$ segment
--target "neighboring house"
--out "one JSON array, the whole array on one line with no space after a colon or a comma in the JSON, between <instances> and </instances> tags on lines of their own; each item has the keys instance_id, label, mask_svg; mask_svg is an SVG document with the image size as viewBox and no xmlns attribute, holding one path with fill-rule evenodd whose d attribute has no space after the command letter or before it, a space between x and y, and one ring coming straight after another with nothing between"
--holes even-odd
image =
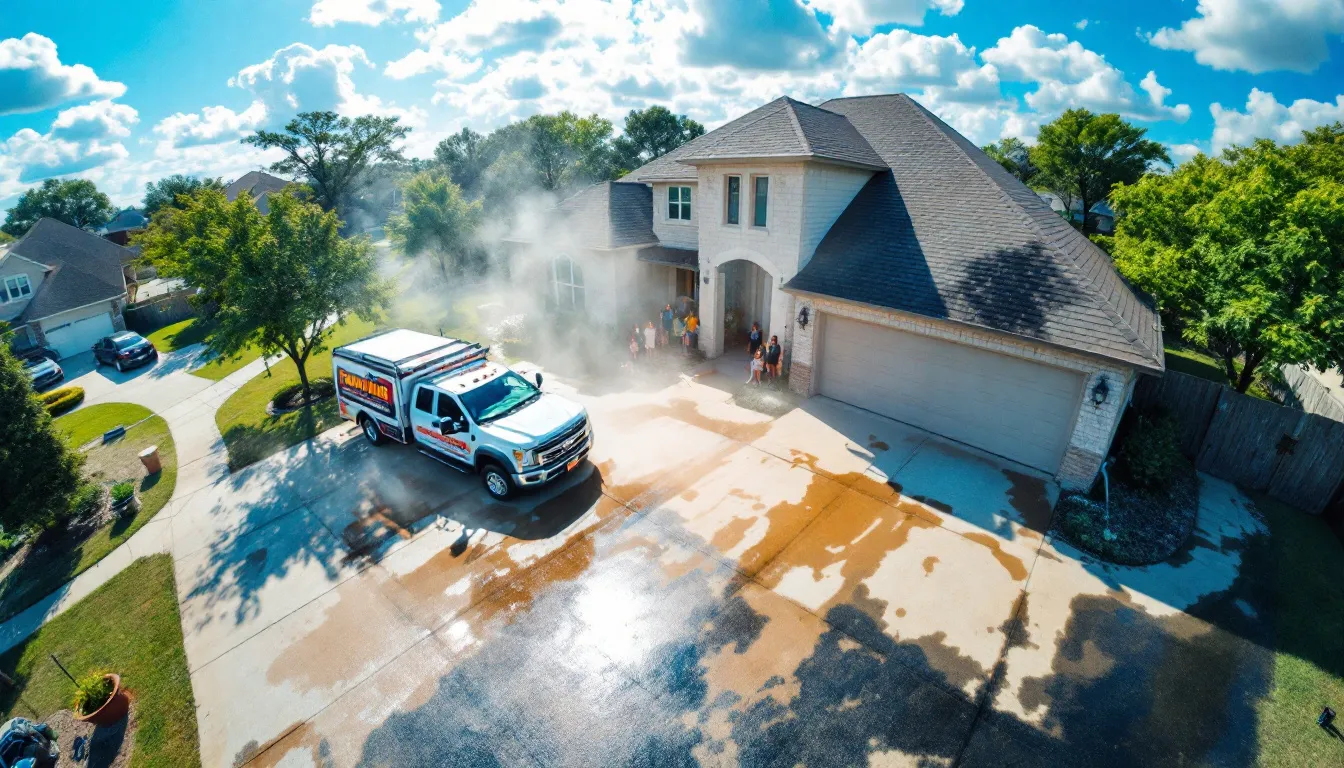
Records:
<instances>
[{"instance_id":1,"label":"neighboring house","mask_svg":"<svg viewBox=\"0 0 1344 768\"><path fill-rule=\"evenodd\" d=\"M824 394L1050 473L1065 487L1090 487L1106 454L1138 374L1165 370L1160 325L1151 304L1122 281L1109 257L982 151L912 99L900 94L831 100L816 108L787 98L768 103L614 181L585 191L556 210L568 225L518 239L550 257L552 294L584 287L583 307L570 300L572 311L637 304L647 316L673 293L690 287L700 308L702 351L712 358L740 345L753 320L785 345L790 387L803 395ZM581 278L568 265L579 261Z\"/></svg>"},{"instance_id":2,"label":"neighboring house","mask_svg":"<svg viewBox=\"0 0 1344 768\"><path fill-rule=\"evenodd\" d=\"M268 195L281 191L294 182L286 180L262 171L252 171L227 185L225 192L228 201L233 202L239 194L246 193L252 197L259 211L263 213L269 213Z\"/></svg>"},{"instance_id":3,"label":"neighboring house","mask_svg":"<svg viewBox=\"0 0 1344 768\"><path fill-rule=\"evenodd\" d=\"M13 345L18 351L35 346L51 346L62 358L88 351L99 338L125 328L121 313L127 297L127 285L124 270L135 254L130 250L87 231L44 217L0 256L0 319L9 323L16 331Z\"/></svg>"},{"instance_id":4,"label":"neighboring house","mask_svg":"<svg viewBox=\"0 0 1344 768\"><path fill-rule=\"evenodd\" d=\"M132 235L143 231L147 228L149 221L142 211L132 208L128 208L121 211L110 221L98 230L98 234L115 243L124 246L128 246Z\"/></svg>"},{"instance_id":5,"label":"neighboring house","mask_svg":"<svg viewBox=\"0 0 1344 768\"><path fill-rule=\"evenodd\" d=\"M1090 218L1095 231L1104 234L1114 233L1115 216L1114 212L1106 201L1102 200L1091 206ZM1052 210L1062 217L1064 216L1065 206L1062 200L1058 195L1048 192L1038 192L1039 196L1049 204ZM1075 199L1070 206L1068 220L1075 223L1081 222L1081 202Z\"/></svg>"}]
</instances>

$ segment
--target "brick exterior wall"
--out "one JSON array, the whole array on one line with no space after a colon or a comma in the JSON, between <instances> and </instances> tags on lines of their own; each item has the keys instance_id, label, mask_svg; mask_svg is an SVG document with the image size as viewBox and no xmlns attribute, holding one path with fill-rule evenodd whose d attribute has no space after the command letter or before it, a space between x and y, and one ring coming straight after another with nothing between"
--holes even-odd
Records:
<instances>
[{"instance_id":1,"label":"brick exterior wall","mask_svg":"<svg viewBox=\"0 0 1344 768\"><path fill-rule=\"evenodd\" d=\"M1036 343L1026 339L961 324L899 312L887 311L813 297L795 299L798 309L807 306L811 320L806 327L794 329L789 389L803 396L816 395L818 384L814 371L818 361L818 337L828 314L867 322L1073 370L1085 374L1083 393L1067 449L1055 478L1063 488L1085 489L1092 484L1109 449L1121 416L1134 386L1136 373L1132 368ZM1093 404L1090 393L1104 376L1109 390L1107 400L1100 406Z\"/></svg>"}]
</instances>

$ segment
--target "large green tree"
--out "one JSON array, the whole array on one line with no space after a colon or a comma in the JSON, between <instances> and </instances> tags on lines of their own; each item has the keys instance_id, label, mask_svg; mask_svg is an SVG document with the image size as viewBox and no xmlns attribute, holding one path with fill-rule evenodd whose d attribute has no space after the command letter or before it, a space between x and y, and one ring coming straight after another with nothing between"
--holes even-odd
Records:
<instances>
[{"instance_id":1,"label":"large green tree","mask_svg":"<svg viewBox=\"0 0 1344 768\"><path fill-rule=\"evenodd\" d=\"M178 202L178 196L193 194L203 188L222 190L226 187L220 178L202 178L180 174L175 174L163 178L156 182L146 183L142 206L146 216L151 216L163 207L182 207Z\"/></svg>"},{"instance_id":2,"label":"large green tree","mask_svg":"<svg viewBox=\"0 0 1344 768\"><path fill-rule=\"evenodd\" d=\"M70 500L80 483L81 456L68 448L53 427L52 419L38 398L33 395L30 376L9 349L9 329L4 323L0 323L0 408L5 415L0 421L0 527L11 532L27 528L45 527L64 516L69 509Z\"/></svg>"},{"instance_id":3,"label":"large green tree","mask_svg":"<svg viewBox=\"0 0 1344 768\"><path fill-rule=\"evenodd\" d=\"M623 135L613 140L613 148L616 155L616 164L622 173L627 173L705 133L704 126L684 115L675 115L664 106L656 105L642 110L631 110L625 117Z\"/></svg>"},{"instance_id":4,"label":"large green tree","mask_svg":"<svg viewBox=\"0 0 1344 768\"><path fill-rule=\"evenodd\" d=\"M451 180L467 193L474 195L478 187L481 175L493 159L484 136L466 127L438 143L434 152L434 161L449 174Z\"/></svg>"},{"instance_id":5,"label":"large green tree","mask_svg":"<svg viewBox=\"0 0 1344 768\"><path fill-rule=\"evenodd\" d=\"M427 256L434 259L444 277L463 272L478 254L475 232L481 218L482 206L479 201L468 201L454 182L443 172L421 172L410 179L404 188L404 211L389 218L387 225L388 236L395 247L410 256Z\"/></svg>"},{"instance_id":6,"label":"large green tree","mask_svg":"<svg viewBox=\"0 0 1344 768\"><path fill-rule=\"evenodd\" d=\"M41 218L52 218L83 229L93 229L107 222L117 213L108 197L97 189L93 182L81 179L73 180L46 179L40 186L28 189L19 198L15 206L8 210L4 224L0 229L16 238L22 236Z\"/></svg>"},{"instance_id":7,"label":"large green tree","mask_svg":"<svg viewBox=\"0 0 1344 768\"><path fill-rule=\"evenodd\" d=\"M1113 191L1114 203L1121 212L1113 247L1117 265L1128 278L1157 297L1165 314L1176 320L1184 336L1218 354L1233 386L1244 393L1260 368L1307 363L1323 369L1344 363L1344 167L1337 154L1344 141L1344 125L1308 134L1300 145L1284 146L1265 140L1227 150L1219 161L1200 155L1166 175L1150 175Z\"/></svg>"},{"instance_id":8,"label":"large green tree","mask_svg":"<svg viewBox=\"0 0 1344 768\"><path fill-rule=\"evenodd\" d=\"M1116 183L1134 184L1156 163L1170 163L1170 158L1162 144L1145 138L1146 130L1128 123L1115 114L1096 114L1084 109L1070 109L1052 122L1041 126L1036 144L1029 152L1029 160L1039 171L1033 182L1056 193L1071 211L1075 200L1083 211L1082 230L1088 234L1093 224L1089 214L1094 203L1107 199Z\"/></svg>"},{"instance_id":9,"label":"large green tree","mask_svg":"<svg viewBox=\"0 0 1344 768\"><path fill-rule=\"evenodd\" d=\"M296 365L306 400L311 394L305 364L314 353L321 351L335 328L351 315L372 320L386 303L389 289L379 278L371 244L366 237L341 238L339 217L289 190L269 196L269 213L260 214L250 196L241 195L231 204L218 191L206 190L188 199L187 207L168 217L155 217L143 242L145 256L169 275L183 277L190 285L209 286L206 294L216 305L206 346L219 355L233 355L249 345L284 352Z\"/></svg>"},{"instance_id":10,"label":"large green tree","mask_svg":"<svg viewBox=\"0 0 1344 768\"><path fill-rule=\"evenodd\" d=\"M1025 184L1030 185L1039 171L1031 161L1030 156L1030 148L1018 138L1006 137L997 142L981 147L985 153Z\"/></svg>"},{"instance_id":11,"label":"large green tree","mask_svg":"<svg viewBox=\"0 0 1344 768\"><path fill-rule=\"evenodd\" d=\"M411 129L400 124L397 117L366 115L352 119L325 111L300 113L279 132L262 130L243 138L241 142L263 149L281 149L287 156L270 167L273 171L303 178L312 189L314 198L325 210L343 212L371 165L378 162L398 162L405 159L397 145Z\"/></svg>"}]
</instances>

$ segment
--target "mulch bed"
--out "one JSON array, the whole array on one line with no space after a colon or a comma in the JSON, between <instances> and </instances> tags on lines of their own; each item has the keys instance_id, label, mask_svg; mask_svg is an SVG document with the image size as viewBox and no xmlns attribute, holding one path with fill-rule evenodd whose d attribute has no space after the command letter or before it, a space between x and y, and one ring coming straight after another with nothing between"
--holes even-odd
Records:
<instances>
[{"instance_id":1,"label":"mulch bed","mask_svg":"<svg viewBox=\"0 0 1344 768\"><path fill-rule=\"evenodd\" d=\"M1110 512L1109 529L1114 537L1108 540L1104 533L1106 522L1104 496L1098 488L1092 496L1077 493L1066 493L1059 499L1054 517L1054 532L1077 547L1104 561L1127 566L1144 566L1166 561L1183 547L1196 526L1199 494L1199 481L1194 468L1187 465L1179 471L1168 493L1151 492L1133 487L1113 477L1110 486Z\"/></svg>"},{"instance_id":2,"label":"mulch bed","mask_svg":"<svg viewBox=\"0 0 1344 768\"><path fill-rule=\"evenodd\" d=\"M60 710L44 720L57 733L60 755L57 768L73 767L86 768L122 768L129 765L137 728L135 703L133 698L128 716L118 723L111 726L98 728L88 723L77 721L70 710Z\"/></svg>"}]
</instances>

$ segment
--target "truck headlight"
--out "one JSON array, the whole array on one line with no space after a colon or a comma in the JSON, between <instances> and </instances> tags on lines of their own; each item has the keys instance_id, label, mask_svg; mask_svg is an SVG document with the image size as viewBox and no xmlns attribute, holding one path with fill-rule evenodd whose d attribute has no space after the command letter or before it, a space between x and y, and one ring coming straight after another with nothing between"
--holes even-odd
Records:
<instances>
[{"instance_id":1,"label":"truck headlight","mask_svg":"<svg viewBox=\"0 0 1344 768\"><path fill-rule=\"evenodd\" d=\"M513 457L520 468L533 465L535 464L535 455L533 450L529 450L513 449Z\"/></svg>"}]
</instances>

